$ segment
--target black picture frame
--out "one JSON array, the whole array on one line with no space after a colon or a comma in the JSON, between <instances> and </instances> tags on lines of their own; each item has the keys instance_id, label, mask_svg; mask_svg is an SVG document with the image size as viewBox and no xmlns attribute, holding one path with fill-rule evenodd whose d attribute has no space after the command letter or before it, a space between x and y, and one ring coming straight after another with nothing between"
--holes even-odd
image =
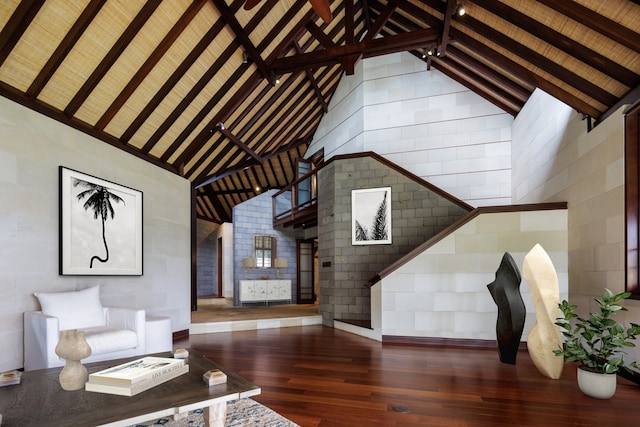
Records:
<instances>
[{"instance_id":1,"label":"black picture frame","mask_svg":"<svg viewBox=\"0 0 640 427\"><path fill-rule=\"evenodd\" d=\"M59 170L59 275L117 276L141 276L143 272L143 195L141 191L61 166Z\"/></svg>"},{"instance_id":2,"label":"black picture frame","mask_svg":"<svg viewBox=\"0 0 640 427\"><path fill-rule=\"evenodd\" d=\"M352 245L367 245L392 244L391 187L381 187L379 188L359 189L351 191L352 209Z\"/></svg>"}]
</instances>

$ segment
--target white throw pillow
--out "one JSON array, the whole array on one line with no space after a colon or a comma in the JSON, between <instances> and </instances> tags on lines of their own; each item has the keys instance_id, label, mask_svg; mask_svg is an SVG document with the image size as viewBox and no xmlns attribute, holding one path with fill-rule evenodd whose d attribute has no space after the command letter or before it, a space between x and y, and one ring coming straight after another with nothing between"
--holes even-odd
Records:
<instances>
[{"instance_id":1,"label":"white throw pillow","mask_svg":"<svg viewBox=\"0 0 640 427\"><path fill-rule=\"evenodd\" d=\"M64 330L100 326L105 326L105 321L104 314L99 295L99 285L78 291L47 293L40 292L33 294L38 298L44 315L55 317L59 319L59 329Z\"/></svg>"}]
</instances>

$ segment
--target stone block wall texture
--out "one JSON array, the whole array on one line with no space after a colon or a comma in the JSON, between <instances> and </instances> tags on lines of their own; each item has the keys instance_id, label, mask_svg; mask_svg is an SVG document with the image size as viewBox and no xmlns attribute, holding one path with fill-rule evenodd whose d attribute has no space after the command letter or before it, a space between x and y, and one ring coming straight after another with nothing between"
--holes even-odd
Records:
<instances>
[{"instance_id":1,"label":"stone block wall texture","mask_svg":"<svg viewBox=\"0 0 640 427\"><path fill-rule=\"evenodd\" d=\"M283 227L273 228L273 213L272 196L277 190L271 190L240 204L236 205L233 209L233 251L234 289L233 293L234 305L239 305L239 280L252 280L259 279L263 276L268 276L273 279L291 280L293 304L297 301L296 291L297 287L296 246L297 239L304 239L304 231L291 227ZM277 241L276 258L285 258L288 262L287 268L280 269L272 268L250 268L246 269L242 267L242 259L254 257L254 238L258 235L274 237Z\"/></svg>"},{"instance_id":2,"label":"stone block wall texture","mask_svg":"<svg viewBox=\"0 0 640 427\"><path fill-rule=\"evenodd\" d=\"M196 226L197 250L197 296L210 296L217 295L217 272L218 268L217 251L217 235L216 231L219 227L219 225L211 222L198 219Z\"/></svg>"},{"instance_id":3,"label":"stone block wall texture","mask_svg":"<svg viewBox=\"0 0 640 427\"><path fill-rule=\"evenodd\" d=\"M437 70L426 70L423 63L406 52L361 60L352 76L343 76L333 97L327 114L323 117L307 152L309 157L322 148L326 160L336 155L372 151L388 159L473 206L502 205L511 203L511 128L513 117Z\"/></svg>"},{"instance_id":4,"label":"stone block wall texture","mask_svg":"<svg viewBox=\"0 0 640 427\"><path fill-rule=\"evenodd\" d=\"M332 325L334 319L369 319L371 310L368 281L383 269L464 215L467 211L399 172L370 157L335 160L319 172L318 216L319 266L320 291L319 302L324 325ZM351 191L357 189L377 188L391 186L392 243L388 245L352 245L351 214Z\"/></svg>"}]
</instances>

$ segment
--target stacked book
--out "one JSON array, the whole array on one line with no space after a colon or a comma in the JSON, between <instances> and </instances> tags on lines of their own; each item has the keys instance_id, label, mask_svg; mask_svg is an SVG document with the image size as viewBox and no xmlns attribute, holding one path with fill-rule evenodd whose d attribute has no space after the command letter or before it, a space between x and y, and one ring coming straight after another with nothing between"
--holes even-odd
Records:
<instances>
[{"instance_id":1,"label":"stacked book","mask_svg":"<svg viewBox=\"0 0 640 427\"><path fill-rule=\"evenodd\" d=\"M180 359L156 357L146 357L129 362L88 375L88 381L85 385L85 390L89 391L128 396L132 396L175 378L189 371L189 366L186 364L184 359Z\"/></svg>"},{"instance_id":2,"label":"stacked book","mask_svg":"<svg viewBox=\"0 0 640 427\"><path fill-rule=\"evenodd\" d=\"M8 372L0 373L0 387L11 385L19 384L21 379L22 372L17 370L13 370Z\"/></svg>"}]
</instances>

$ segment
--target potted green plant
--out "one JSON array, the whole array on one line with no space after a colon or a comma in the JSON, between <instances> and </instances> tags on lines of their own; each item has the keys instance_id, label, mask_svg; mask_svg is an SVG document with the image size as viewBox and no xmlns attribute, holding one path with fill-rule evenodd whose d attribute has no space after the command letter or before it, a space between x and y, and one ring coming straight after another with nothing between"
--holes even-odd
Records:
<instances>
[{"instance_id":1,"label":"potted green plant","mask_svg":"<svg viewBox=\"0 0 640 427\"><path fill-rule=\"evenodd\" d=\"M624 365L624 348L635 347L633 341L640 332L640 325L631 322L626 330L623 325L612 318L617 312L628 310L618 303L632 295L626 291L615 294L606 288L601 299L594 299L599 307L599 312L591 312L588 317L582 317L574 313L578 306L570 305L565 299L558 306L564 317L557 319L556 323L560 328L565 341L565 346L553 351L556 356L564 356L566 362L580 362L577 373L579 387L582 392L593 397L602 398L610 398L615 393L616 383L616 374ZM596 385L596 390L590 389L593 381L604 384ZM639 368L634 361L631 366Z\"/></svg>"}]
</instances>

